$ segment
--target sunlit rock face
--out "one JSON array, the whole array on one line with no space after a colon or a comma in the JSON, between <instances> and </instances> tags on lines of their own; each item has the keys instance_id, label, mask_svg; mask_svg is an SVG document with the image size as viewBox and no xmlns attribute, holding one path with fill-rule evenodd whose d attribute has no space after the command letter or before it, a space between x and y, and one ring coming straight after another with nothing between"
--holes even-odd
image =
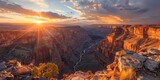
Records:
<instances>
[{"instance_id":1,"label":"sunlit rock face","mask_svg":"<svg viewBox=\"0 0 160 80\"><path fill-rule=\"evenodd\" d=\"M73 74L68 75L64 75L64 78L62 79L67 80L83 79L90 80L159 80L160 78L160 61L155 61L148 56L142 55L139 54L141 53L136 53L132 51L124 50L120 50L115 53L115 59L112 64L110 64L102 71L98 71L94 73L90 72L91 71L86 72L78 71ZM159 54L159 50L153 50L153 49L149 51L152 52L153 52L152 55ZM144 52L150 54L152 53L146 52Z\"/></svg>"},{"instance_id":2,"label":"sunlit rock face","mask_svg":"<svg viewBox=\"0 0 160 80\"><path fill-rule=\"evenodd\" d=\"M160 66L160 58L159 54L160 44L160 38L158 34L160 34L159 32L160 28L159 25L125 25L123 26L113 26L114 31L110 34L103 40L101 42L97 48L97 53L94 55L96 56L98 61L105 66L109 65L110 66L112 67L113 66L115 67L117 65L120 72L124 69L127 68L133 68L138 76L137 77L141 80L146 79L146 78L158 80L160 78L158 77ZM119 54L117 58L117 51L119 51L118 54ZM128 51L125 51L123 50L127 50ZM157 75L154 77L152 76ZM145 74L144 72L145 70ZM155 74L152 74L153 73Z\"/></svg>"},{"instance_id":3,"label":"sunlit rock face","mask_svg":"<svg viewBox=\"0 0 160 80\"><path fill-rule=\"evenodd\" d=\"M16 59L19 61L26 63L31 63L31 62L38 65L40 63L49 62L53 62L59 65L59 67L64 67L65 64L67 68L72 69L76 62L77 61L78 61L80 53L82 52L84 48L88 47L88 45L90 45L91 40L86 31L82 28L78 26L72 26L70 27L46 27L45 29L41 28L42 29L37 29L34 31L10 31L4 31L0 33L0 49L1 57L7 59Z\"/></svg>"},{"instance_id":4,"label":"sunlit rock face","mask_svg":"<svg viewBox=\"0 0 160 80\"><path fill-rule=\"evenodd\" d=\"M159 35L160 27L157 27L160 25L125 25L123 26L114 26L113 29L114 29L112 33L106 37L106 39L102 41L97 49L98 52L102 54L108 58L112 58L110 59L112 60L114 54L113 53L122 49L129 50L136 52L141 52L146 51L151 48L155 49L159 49L160 48L159 44L160 46L160 37Z\"/></svg>"}]
</instances>

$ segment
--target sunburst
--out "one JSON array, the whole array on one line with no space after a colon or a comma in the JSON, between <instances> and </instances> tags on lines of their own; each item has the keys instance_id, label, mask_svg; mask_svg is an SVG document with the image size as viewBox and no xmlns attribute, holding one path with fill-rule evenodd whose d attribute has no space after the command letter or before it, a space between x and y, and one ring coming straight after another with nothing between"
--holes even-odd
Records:
<instances>
[{"instance_id":1,"label":"sunburst","mask_svg":"<svg viewBox=\"0 0 160 80\"><path fill-rule=\"evenodd\" d=\"M45 22L40 20L35 20L35 23L39 25L43 24Z\"/></svg>"}]
</instances>

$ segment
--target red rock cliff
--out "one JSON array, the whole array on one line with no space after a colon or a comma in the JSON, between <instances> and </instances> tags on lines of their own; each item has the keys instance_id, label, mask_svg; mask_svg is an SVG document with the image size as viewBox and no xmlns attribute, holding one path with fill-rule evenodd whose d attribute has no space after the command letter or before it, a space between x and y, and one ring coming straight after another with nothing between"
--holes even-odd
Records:
<instances>
[{"instance_id":1,"label":"red rock cliff","mask_svg":"<svg viewBox=\"0 0 160 80\"><path fill-rule=\"evenodd\" d=\"M103 60L102 60L103 58L102 57L106 58L112 62L114 59L114 54L117 50L118 51L122 49L129 50L136 52L142 52L147 51L147 50L152 48L155 49L160 49L160 29L159 25L125 25L121 27L118 27L116 26L112 28L114 29L113 32L109 35L105 37L107 38L103 40L100 44L97 49L98 53L96 55L98 58L99 59L103 61L104 62L106 62L102 64L108 64L109 62L109 61ZM102 54L99 54L100 53Z\"/></svg>"}]
</instances>

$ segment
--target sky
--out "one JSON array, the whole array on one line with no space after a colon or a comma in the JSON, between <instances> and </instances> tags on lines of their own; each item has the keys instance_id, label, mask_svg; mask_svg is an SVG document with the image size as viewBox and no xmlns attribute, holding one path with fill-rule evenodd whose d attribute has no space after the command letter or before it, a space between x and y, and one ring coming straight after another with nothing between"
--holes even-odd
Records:
<instances>
[{"instance_id":1,"label":"sky","mask_svg":"<svg viewBox=\"0 0 160 80\"><path fill-rule=\"evenodd\" d=\"M150 23L148 24L160 23L160 0L0 0L0 23L35 23L39 22L48 23L72 24L145 24Z\"/></svg>"}]
</instances>

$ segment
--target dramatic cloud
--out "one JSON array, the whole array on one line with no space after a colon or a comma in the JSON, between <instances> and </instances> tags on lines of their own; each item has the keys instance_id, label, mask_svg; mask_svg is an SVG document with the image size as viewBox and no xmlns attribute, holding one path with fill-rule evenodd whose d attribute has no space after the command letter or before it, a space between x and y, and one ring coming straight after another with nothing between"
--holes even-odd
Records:
<instances>
[{"instance_id":1,"label":"dramatic cloud","mask_svg":"<svg viewBox=\"0 0 160 80\"><path fill-rule=\"evenodd\" d=\"M10 4L6 2L0 0L0 11L3 12L1 11L5 12L4 11L8 12L12 12L24 15L29 16L40 16L45 18L54 19L65 19L69 17L67 17L62 15L56 14L58 13L48 12L37 12L32 10L26 9L21 6L17 4L11 3L13 4Z\"/></svg>"},{"instance_id":2,"label":"dramatic cloud","mask_svg":"<svg viewBox=\"0 0 160 80\"><path fill-rule=\"evenodd\" d=\"M86 17L89 20L93 19L97 20L101 20L110 23L115 21L115 23L128 23L134 21L134 22L137 21L139 22L140 19L143 18L154 20L155 17L151 16L154 15L159 16L160 14L160 9L158 9L160 6L160 1L156 0L74 0L76 1L72 2L74 6L74 9L81 11L83 13L82 17ZM115 16L117 17L119 18L115 18ZM140 21L143 22L143 21L144 20ZM150 16L149 18L147 17ZM157 22L156 20L155 22Z\"/></svg>"},{"instance_id":3,"label":"dramatic cloud","mask_svg":"<svg viewBox=\"0 0 160 80\"><path fill-rule=\"evenodd\" d=\"M8 14L12 13L15 14L15 12L17 17L18 16L29 17L44 20L54 20L56 21L57 19L67 21L65 20L73 22L74 21L82 23L84 22L88 23L88 22L92 23L93 22L102 23L100 22L107 23L111 23L109 24L116 23L118 24L123 23L121 24L126 23L154 23L152 22L159 23L160 21L160 0L23 0L12 0L14 1L8 0L0 0L0 14ZM43 11L41 10L45 9L45 12L36 12L39 11ZM40 8L38 7L41 6L46 8L44 8L38 9ZM72 17L72 18L64 16L65 15L67 15ZM65 14L63 15L61 15L57 13ZM9 17L14 17L15 15L13 15ZM35 9L33 10L32 10L32 6ZM38 6L34 6L36 5L35 4L40 5ZM73 18L77 18L75 19L72 21ZM36 10L38 11L34 11L34 10ZM23 2L28 2L26 3ZM22 4L20 5L17 4ZM53 12L58 12L56 13Z\"/></svg>"}]
</instances>

